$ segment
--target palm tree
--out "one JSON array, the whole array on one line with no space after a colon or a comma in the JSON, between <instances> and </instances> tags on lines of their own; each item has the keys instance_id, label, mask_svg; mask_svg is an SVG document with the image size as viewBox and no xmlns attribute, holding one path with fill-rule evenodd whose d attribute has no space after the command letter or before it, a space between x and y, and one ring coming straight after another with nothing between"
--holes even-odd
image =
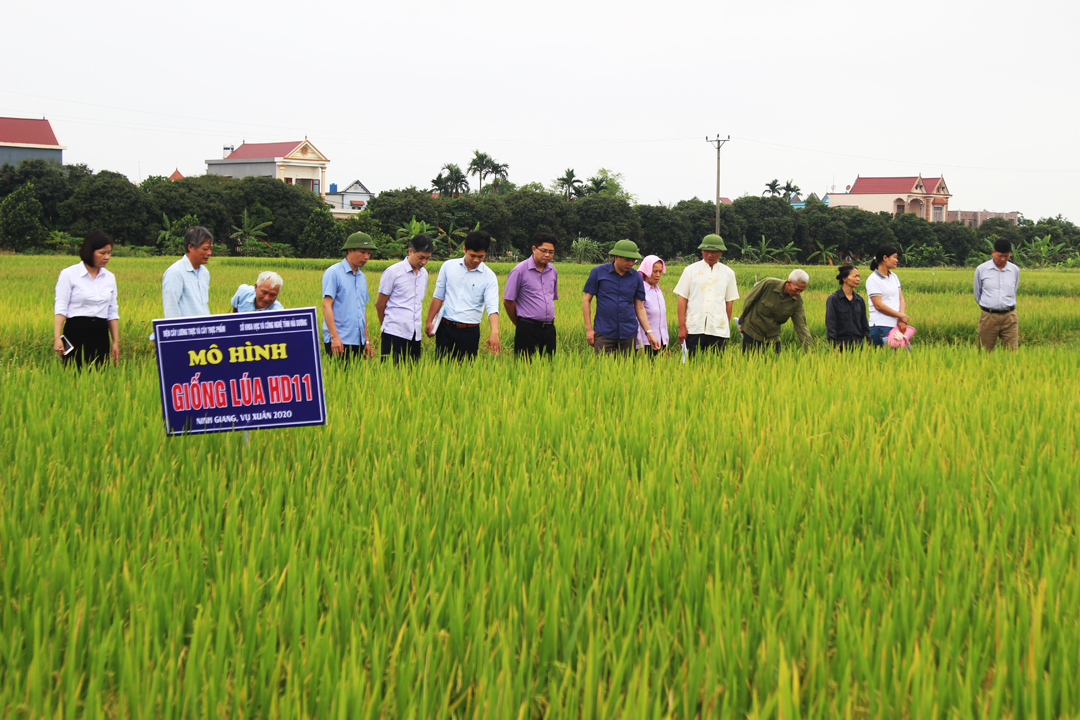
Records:
<instances>
[{"instance_id":1,"label":"palm tree","mask_svg":"<svg viewBox=\"0 0 1080 720\"><path fill-rule=\"evenodd\" d=\"M600 176L594 176L589 178L588 185L585 186L584 190L584 194L598 194L607 188L607 180Z\"/></svg>"},{"instance_id":2,"label":"palm tree","mask_svg":"<svg viewBox=\"0 0 1080 720\"><path fill-rule=\"evenodd\" d=\"M556 179L555 183L557 187L563 190L565 199L570 200L572 195L582 184L582 180L577 178L573 169L568 168L563 176Z\"/></svg>"},{"instance_id":3,"label":"palm tree","mask_svg":"<svg viewBox=\"0 0 1080 720\"><path fill-rule=\"evenodd\" d=\"M447 179L443 172L440 171L439 175L431 181L433 191L439 194L440 196L450 194Z\"/></svg>"},{"instance_id":4,"label":"palm tree","mask_svg":"<svg viewBox=\"0 0 1080 720\"><path fill-rule=\"evenodd\" d=\"M507 179L508 171L508 165L494 160L492 160L487 167L487 173L492 179L491 186L493 195L497 195L498 186L500 181Z\"/></svg>"},{"instance_id":5,"label":"palm tree","mask_svg":"<svg viewBox=\"0 0 1080 720\"><path fill-rule=\"evenodd\" d=\"M446 172L446 188L448 193L455 197L469 191L469 183L466 175L456 163L448 163L441 168Z\"/></svg>"},{"instance_id":6,"label":"palm tree","mask_svg":"<svg viewBox=\"0 0 1080 720\"><path fill-rule=\"evenodd\" d=\"M766 184L766 191L762 193L763 197L766 193L771 196L775 196L781 193L780 183L779 183L778 179L775 179Z\"/></svg>"},{"instance_id":7,"label":"palm tree","mask_svg":"<svg viewBox=\"0 0 1080 720\"><path fill-rule=\"evenodd\" d=\"M829 245L824 241L811 237L812 246L816 250L807 256L807 262L814 262L816 258L820 264L824 264L833 265L838 258L837 251L837 244Z\"/></svg>"},{"instance_id":8,"label":"palm tree","mask_svg":"<svg viewBox=\"0 0 1080 720\"><path fill-rule=\"evenodd\" d=\"M233 249L242 248L247 241L254 240L261 240L268 248L270 245L266 239L266 234L263 229L273 223L270 221L254 224L254 218L249 218L246 207L242 214L240 227L233 226L234 232L228 236L234 242Z\"/></svg>"},{"instance_id":9,"label":"palm tree","mask_svg":"<svg viewBox=\"0 0 1080 720\"><path fill-rule=\"evenodd\" d=\"M484 177L489 173L489 167L493 161L489 155L478 150L474 150L474 157L470 162L467 168L468 174L477 175L479 179L478 189L482 190Z\"/></svg>"},{"instance_id":10,"label":"palm tree","mask_svg":"<svg viewBox=\"0 0 1080 720\"><path fill-rule=\"evenodd\" d=\"M785 200L790 200L791 197L800 193L802 190L789 179L782 188L783 195Z\"/></svg>"}]
</instances>

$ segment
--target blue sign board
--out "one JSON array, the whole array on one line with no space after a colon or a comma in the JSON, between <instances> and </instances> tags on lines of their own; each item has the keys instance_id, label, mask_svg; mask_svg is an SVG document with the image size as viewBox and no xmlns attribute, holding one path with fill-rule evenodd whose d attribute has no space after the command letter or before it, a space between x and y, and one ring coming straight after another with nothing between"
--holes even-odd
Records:
<instances>
[{"instance_id":1,"label":"blue sign board","mask_svg":"<svg viewBox=\"0 0 1080 720\"><path fill-rule=\"evenodd\" d=\"M153 320L166 434L172 435L326 424L326 411L320 355L321 340L314 307L291 310L254 312Z\"/></svg>"}]
</instances>

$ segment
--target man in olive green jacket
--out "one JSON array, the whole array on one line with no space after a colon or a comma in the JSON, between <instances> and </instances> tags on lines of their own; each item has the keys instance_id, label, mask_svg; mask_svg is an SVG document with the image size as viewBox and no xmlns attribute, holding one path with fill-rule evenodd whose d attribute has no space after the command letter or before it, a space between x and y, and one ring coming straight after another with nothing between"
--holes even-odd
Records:
<instances>
[{"instance_id":1,"label":"man in olive green jacket","mask_svg":"<svg viewBox=\"0 0 1080 720\"><path fill-rule=\"evenodd\" d=\"M742 337L743 352L747 353L763 349L766 344L774 344L776 353L781 352L780 337L781 326L790 319L801 342L808 351L812 340L807 324L801 295L808 285L809 277L805 271L798 269L792 271L786 281L775 278L764 278L755 285L746 296L741 317L737 319Z\"/></svg>"}]
</instances>

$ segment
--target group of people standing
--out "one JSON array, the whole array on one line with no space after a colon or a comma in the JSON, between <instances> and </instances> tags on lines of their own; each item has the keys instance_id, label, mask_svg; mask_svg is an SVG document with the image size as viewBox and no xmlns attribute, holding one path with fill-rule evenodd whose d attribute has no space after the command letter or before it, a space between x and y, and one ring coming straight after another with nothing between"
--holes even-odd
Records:
<instances>
[{"instance_id":1,"label":"group of people standing","mask_svg":"<svg viewBox=\"0 0 1080 720\"><path fill-rule=\"evenodd\" d=\"M380 355L395 362L420 358L422 336L435 337L435 354L464 360L478 355L481 322L486 315L491 330L486 345L493 355L501 352L498 278L484 262L492 242L488 232L472 231L463 241L462 256L442 263L426 316L422 310L428 282L427 264L435 248L431 238L420 234L409 240L407 257L385 269L380 278L375 306L380 328ZM764 277L746 295L741 317L733 317L734 302L740 298L734 271L719 260L727 249L720 235L710 234L698 246L702 259L684 268L675 289L679 343L690 357L706 351L723 351L737 330L744 354L770 348L780 353L780 327L790 320L804 350L812 344L801 296L810 282L807 272L796 268L785 280ZM668 268L655 254L642 257L635 242L622 239L611 248L609 261L592 269L583 287L582 312L587 342L597 354L643 352L653 357L671 346L666 299L659 285ZM59 273L54 304L54 351L74 364L116 362L119 356L119 316L116 279L107 269L113 242L107 234L94 231L86 236L78 262ZM857 291L862 279L855 265L841 265L836 278L841 287L826 300L826 337L839 351L865 345L880 347L894 327L904 334L910 320L898 275L899 250L884 244L876 252L866 284L868 305ZM555 302L558 298L558 273L553 261L558 242L552 234L540 232L532 239L530 256L512 269L503 288L502 309L515 328L514 353L525 357L556 353ZM367 325L368 284L362 270L377 248L369 235L355 232L343 244L344 259L325 270L322 279L323 338L325 351L331 358L375 357ZM983 349L992 350L998 342L1010 349L1018 346L1016 295L1020 275L1007 240L997 240L990 260L976 267L973 292L981 310L977 336ZM184 233L185 254L168 268L161 279L164 318L209 315L209 271L205 266L212 255L213 239L209 231L196 225ZM276 272L262 272L254 285L241 285L231 299L233 313L284 309L278 298L284 281Z\"/></svg>"}]
</instances>

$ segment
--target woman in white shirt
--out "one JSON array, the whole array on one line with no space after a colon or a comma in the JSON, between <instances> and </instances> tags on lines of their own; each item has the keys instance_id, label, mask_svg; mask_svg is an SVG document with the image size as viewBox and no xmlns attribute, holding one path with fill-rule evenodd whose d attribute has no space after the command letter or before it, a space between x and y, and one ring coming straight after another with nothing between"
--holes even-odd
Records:
<instances>
[{"instance_id":1,"label":"woman in white shirt","mask_svg":"<svg viewBox=\"0 0 1080 720\"><path fill-rule=\"evenodd\" d=\"M119 343L117 289L114 275L104 268L111 256L113 241L106 233L95 231L87 234L80 252L81 262L66 268L60 273L55 292L54 315L54 350L67 362L72 360L79 369L84 363L103 364L110 356L115 366L119 356ZM72 350L65 355L64 338L71 344Z\"/></svg>"},{"instance_id":2,"label":"woman in white shirt","mask_svg":"<svg viewBox=\"0 0 1080 720\"><path fill-rule=\"evenodd\" d=\"M870 264L871 274L865 285L870 302L869 309L869 336L872 347L882 347L889 332L896 326L902 332L906 331L909 320L899 278L892 272L898 265L898 249L889 245L884 245L878 248L875 258Z\"/></svg>"}]
</instances>

